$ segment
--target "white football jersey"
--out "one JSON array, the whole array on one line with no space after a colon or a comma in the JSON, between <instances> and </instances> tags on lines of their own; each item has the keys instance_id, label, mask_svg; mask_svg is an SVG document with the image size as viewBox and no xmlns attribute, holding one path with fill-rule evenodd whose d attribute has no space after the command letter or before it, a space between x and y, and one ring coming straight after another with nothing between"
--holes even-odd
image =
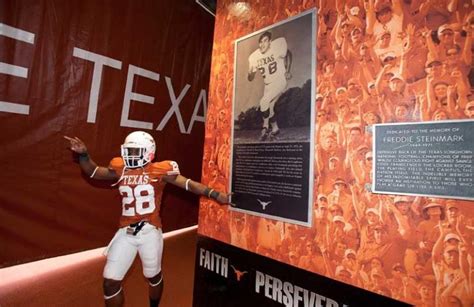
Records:
<instances>
[{"instance_id":1,"label":"white football jersey","mask_svg":"<svg viewBox=\"0 0 474 307\"><path fill-rule=\"evenodd\" d=\"M256 67L260 72L264 80L264 84L269 84L277 80L285 80L285 70L284 59L286 55L288 50L287 45L285 38L279 38L272 41L269 48L265 53L261 53L260 49L258 49L252 53L249 57L249 67Z\"/></svg>"}]
</instances>

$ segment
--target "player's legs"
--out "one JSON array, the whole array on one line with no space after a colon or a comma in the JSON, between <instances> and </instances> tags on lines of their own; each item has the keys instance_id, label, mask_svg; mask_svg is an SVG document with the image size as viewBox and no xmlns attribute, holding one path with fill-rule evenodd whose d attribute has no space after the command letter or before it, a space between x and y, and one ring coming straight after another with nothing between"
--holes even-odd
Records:
<instances>
[{"instance_id":1,"label":"player's legs","mask_svg":"<svg viewBox=\"0 0 474 307\"><path fill-rule=\"evenodd\" d=\"M261 111L263 122L263 124L260 139L262 141L266 140L269 135L270 131L269 127L269 123L270 115L269 117L270 112L268 108L266 111L262 112Z\"/></svg>"},{"instance_id":2,"label":"player's legs","mask_svg":"<svg viewBox=\"0 0 474 307\"><path fill-rule=\"evenodd\" d=\"M137 254L137 247L132 240L135 238L129 238L124 228L118 230L116 235L110 244L107 254L107 260L103 274L104 279L103 283L104 297L106 306L122 306L124 301L124 297L121 283L126 273L132 264Z\"/></svg>"},{"instance_id":3,"label":"player's legs","mask_svg":"<svg viewBox=\"0 0 474 307\"><path fill-rule=\"evenodd\" d=\"M260 109L263 113L268 111L267 116L264 116L264 123L263 127L266 128L267 136L276 136L279 132L279 128L276 119L274 108L276 103L286 87L286 80L275 80L274 82L265 85L264 94L260 102ZM271 129L269 128L271 124Z\"/></svg>"},{"instance_id":4,"label":"player's legs","mask_svg":"<svg viewBox=\"0 0 474 307\"><path fill-rule=\"evenodd\" d=\"M278 135L280 131L278 125L274 110L274 107L276 102L281 95L277 95L270 103L269 111L270 110L269 122L271 126L271 135L274 136Z\"/></svg>"},{"instance_id":5,"label":"player's legs","mask_svg":"<svg viewBox=\"0 0 474 307\"><path fill-rule=\"evenodd\" d=\"M260 140L263 141L268 137L270 131L269 128L269 120L270 116L269 103L268 91L268 87L269 86L265 85L264 90L264 94L260 101L260 110L263 122Z\"/></svg>"},{"instance_id":6,"label":"player's legs","mask_svg":"<svg viewBox=\"0 0 474 307\"><path fill-rule=\"evenodd\" d=\"M151 278L148 278L149 284L149 295L150 307L158 307L161 299L162 294L164 287L164 283L162 275L162 272L161 272Z\"/></svg>"},{"instance_id":7,"label":"player's legs","mask_svg":"<svg viewBox=\"0 0 474 307\"><path fill-rule=\"evenodd\" d=\"M144 276L149 280L149 289L150 307L158 307L162 294L164 286L163 278L161 270L161 266L163 247L163 239L162 230L154 228L154 226L147 224L144 228L140 238L140 245L138 250L142 263Z\"/></svg>"},{"instance_id":8,"label":"player's legs","mask_svg":"<svg viewBox=\"0 0 474 307\"><path fill-rule=\"evenodd\" d=\"M122 288L121 284L121 280L104 279L103 282L103 289L104 293L105 305L108 307L116 307L123 306L124 301L124 297Z\"/></svg>"}]
</instances>

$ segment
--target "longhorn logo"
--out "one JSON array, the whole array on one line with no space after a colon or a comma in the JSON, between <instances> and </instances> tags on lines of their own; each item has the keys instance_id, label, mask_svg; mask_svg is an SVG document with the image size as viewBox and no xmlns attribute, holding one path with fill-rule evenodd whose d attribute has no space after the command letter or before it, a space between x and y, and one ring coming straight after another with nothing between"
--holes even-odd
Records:
<instances>
[{"instance_id":1,"label":"longhorn logo","mask_svg":"<svg viewBox=\"0 0 474 307\"><path fill-rule=\"evenodd\" d=\"M263 210L265 210L266 206L270 204L272 201L265 202L258 199L257 200L262 207Z\"/></svg>"},{"instance_id":2,"label":"longhorn logo","mask_svg":"<svg viewBox=\"0 0 474 307\"><path fill-rule=\"evenodd\" d=\"M248 273L247 271L243 271L243 272L238 270L232 265L231 264L232 269L233 269L235 274L236 274L237 281L241 282L240 281L241 279L244 274Z\"/></svg>"}]
</instances>

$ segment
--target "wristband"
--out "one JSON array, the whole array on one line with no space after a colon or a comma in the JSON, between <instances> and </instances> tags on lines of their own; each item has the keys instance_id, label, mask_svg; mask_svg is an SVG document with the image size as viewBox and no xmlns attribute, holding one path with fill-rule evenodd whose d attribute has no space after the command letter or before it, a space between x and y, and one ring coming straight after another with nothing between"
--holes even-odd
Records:
<instances>
[{"instance_id":1,"label":"wristband","mask_svg":"<svg viewBox=\"0 0 474 307\"><path fill-rule=\"evenodd\" d=\"M186 192L187 191L189 191L189 183L191 180L192 179L187 179L185 185Z\"/></svg>"},{"instance_id":2,"label":"wristband","mask_svg":"<svg viewBox=\"0 0 474 307\"><path fill-rule=\"evenodd\" d=\"M214 190L210 190L212 191L208 194L210 194L210 198L215 199L213 200L217 200L217 199L219 196L219 192L218 192Z\"/></svg>"},{"instance_id":3,"label":"wristband","mask_svg":"<svg viewBox=\"0 0 474 307\"><path fill-rule=\"evenodd\" d=\"M207 197L210 198L212 193L213 193L214 189L210 189L207 194Z\"/></svg>"},{"instance_id":4,"label":"wristband","mask_svg":"<svg viewBox=\"0 0 474 307\"><path fill-rule=\"evenodd\" d=\"M79 156L79 161L89 161L90 158L89 157L88 152L82 152L84 153L80 153Z\"/></svg>"}]
</instances>

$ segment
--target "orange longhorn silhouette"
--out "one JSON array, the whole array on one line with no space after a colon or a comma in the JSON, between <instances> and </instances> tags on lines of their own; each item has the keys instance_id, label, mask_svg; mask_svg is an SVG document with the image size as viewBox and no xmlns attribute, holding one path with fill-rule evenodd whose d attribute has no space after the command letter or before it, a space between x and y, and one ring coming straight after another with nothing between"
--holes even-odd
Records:
<instances>
[{"instance_id":1,"label":"orange longhorn silhouette","mask_svg":"<svg viewBox=\"0 0 474 307\"><path fill-rule=\"evenodd\" d=\"M232 265L231 266L234 271L236 275L237 281L240 281L242 276L246 273L249 273L246 271L243 272L238 270Z\"/></svg>"}]
</instances>

